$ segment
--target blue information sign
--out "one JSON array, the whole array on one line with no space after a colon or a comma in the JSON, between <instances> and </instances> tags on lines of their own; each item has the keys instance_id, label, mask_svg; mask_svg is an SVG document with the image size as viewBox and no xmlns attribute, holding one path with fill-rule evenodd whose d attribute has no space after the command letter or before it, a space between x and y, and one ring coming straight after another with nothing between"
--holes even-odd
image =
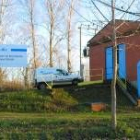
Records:
<instances>
[{"instance_id":1,"label":"blue information sign","mask_svg":"<svg viewBox=\"0 0 140 140\"><path fill-rule=\"evenodd\" d=\"M27 65L27 46L25 45L0 45L0 67L26 67Z\"/></svg>"}]
</instances>

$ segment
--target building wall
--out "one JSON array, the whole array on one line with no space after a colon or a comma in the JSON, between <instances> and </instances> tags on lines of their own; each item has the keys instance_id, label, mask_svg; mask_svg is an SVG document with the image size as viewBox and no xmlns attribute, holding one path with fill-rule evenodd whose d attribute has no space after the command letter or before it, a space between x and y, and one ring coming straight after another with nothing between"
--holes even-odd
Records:
<instances>
[{"instance_id":1,"label":"building wall","mask_svg":"<svg viewBox=\"0 0 140 140\"><path fill-rule=\"evenodd\" d=\"M131 81L136 81L137 77L137 64L140 59L140 37L139 35L135 35L137 36L126 37L122 39L119 39L117 40L118 44L122 43L126 44L126 66L127 72L126 70L127 78ZM95 76L97 75L101 75L101 70L95 70L98 69L103 69L104 76L103 77L105 80L105 48L111 46L112 46L112 42L108 42L97 46L91 47L90 48L90 55L89 53L90 59L90 65L91 73L90 71L91 79L92 80L100 80L101 78L101 76Z\"/></svg>"},{"instance_id":2,"label":"building wall","mask_svg":"<svg viewBox=\"0 0 140 140\"><path fill-rule=\"evenodd\" d=\"M137 79L137 64L140 59L140 43L139 39L140 41L140 36L132 36L134 37L130 37L126 39L125 40L127 46L126 51L126 62L127 74L127 78L132 81L136 81Z\"/></svg>"},{"instance_id":3,"label":"building wall","mask_svg":"<svg viewBox=\"0 0 140 140\"><path fill-rule=\"evenodd\" d=\"M89 53L90 59L90 70L91 80L101 80L102 78L102 76L96 76L98 75L102 75L102 72L101 71L102 69L104 74L105 64L105 59L104 46L102 45L97 46L99 47L94 47L90 48L90 55Z\"/></svg>"}]
</instances>

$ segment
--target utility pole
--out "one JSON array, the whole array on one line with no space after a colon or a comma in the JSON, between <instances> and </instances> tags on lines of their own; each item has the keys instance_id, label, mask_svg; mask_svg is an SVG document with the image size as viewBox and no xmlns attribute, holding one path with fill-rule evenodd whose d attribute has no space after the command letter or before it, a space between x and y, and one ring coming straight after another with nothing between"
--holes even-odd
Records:
<instances>
[{"instance_id":1,"label":"utility pole","mask_svg":"<svg viewBox=\"0 0 140 140\"><path fill-rule=\"evenodd\" d=\"M95 30L95 35L96 33L96 32L98 28L99 27L95 28L90 28L90 25L86 25L82 24L78 27L79 31L79 52L80 56L79 54L80 58L80 76L82 77L83 76L82 67L82 57L81 53L82 47L82 27L84 29L91 30Z\"/></svg>"},{"instance_id":2,"label":"utility pole","mask_svg":"<svg viewBox=\"0 0 140 140\"><path fill-rule=\"evenodd\" d=\"M82 23L81 26L79 27L80 33L80 37L79 35L80 38L79 39L80 43L79 41L80 47L80 53L79 51L80 55L80 76L82 76L82 69L81 71L82 67L81 64L82 66L81 57L81 35Z\"/></svg>"},{"instance_id":3,"label":"utility pole","mask_svg":"<svg viewBox=\"0 0 140 140\"><path fill-rule=\"evenodd\" d=\"M113 48L113 54L114 66L113 73L113 77L111 85L111 95L112 99L111 103L112 119L112 127L115 131L116 129L117 124L116 115L116 86L117 70L117 48L116 35L115 20L115 0L112 0L112 5L111 3L112 7L111 5L112 9L112 30L113 36L112 34Z\"/></svg>"}]
</instances>

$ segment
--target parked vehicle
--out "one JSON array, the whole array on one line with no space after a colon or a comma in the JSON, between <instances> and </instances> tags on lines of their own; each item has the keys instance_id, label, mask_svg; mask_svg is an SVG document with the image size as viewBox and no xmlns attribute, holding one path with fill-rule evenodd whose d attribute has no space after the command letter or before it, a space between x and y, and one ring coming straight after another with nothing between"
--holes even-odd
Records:
<instances>
[{"instance_id":1,"label":"parked vehicle","mask_svg":"<svg viewBox=\"0 0 140 140\"><path fill-rule=\"evenodd\" d=\"M77 85L78 83L83 81L83 80L79 74L72 73L68 73L67 71L61 69L51 68L38 68L34 71L35 76L33 77L35 77L34 82L35 87L37 87L39 89L44 89L49 85L53 86L56 85L65 85L70 84Z\"/></svg>"}]
</instances>

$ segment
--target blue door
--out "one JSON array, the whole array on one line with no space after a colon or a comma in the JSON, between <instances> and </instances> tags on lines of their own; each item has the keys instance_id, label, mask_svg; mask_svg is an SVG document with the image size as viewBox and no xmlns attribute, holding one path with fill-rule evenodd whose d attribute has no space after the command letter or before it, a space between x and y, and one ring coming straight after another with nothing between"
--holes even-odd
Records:
<instances>
[{"instance_id":1,"label":"blue door","mask_svg":"<svg viewBox=\"0 0 140 140\"><path fill-rule=\"evenodd\" d=\"M138 98L140 98L140 60L137 65L137 82L138 94Z\"/></svg>"},{"instance_id":2,"label":"blue door","mask_svg":"<svg viewBox=\"0 0 140 140\"><path fill-rule=\"evenodd\" d=\"M108 47L107 49L106 47L106 80L111 80L113 77L113 48L112 47Z\"/></svg>"},{"instance_id":3,"label":"blue door","mask_svg":"<svg viewBox=\"0 0 140 140\"><path fill-rule=\"evenodd\" d=\"M126 77L126 52L125 48L126 48L125 44L119 44L118 47L118 74L120 78L125 79Z\"/></svg>"}]
</instances>

